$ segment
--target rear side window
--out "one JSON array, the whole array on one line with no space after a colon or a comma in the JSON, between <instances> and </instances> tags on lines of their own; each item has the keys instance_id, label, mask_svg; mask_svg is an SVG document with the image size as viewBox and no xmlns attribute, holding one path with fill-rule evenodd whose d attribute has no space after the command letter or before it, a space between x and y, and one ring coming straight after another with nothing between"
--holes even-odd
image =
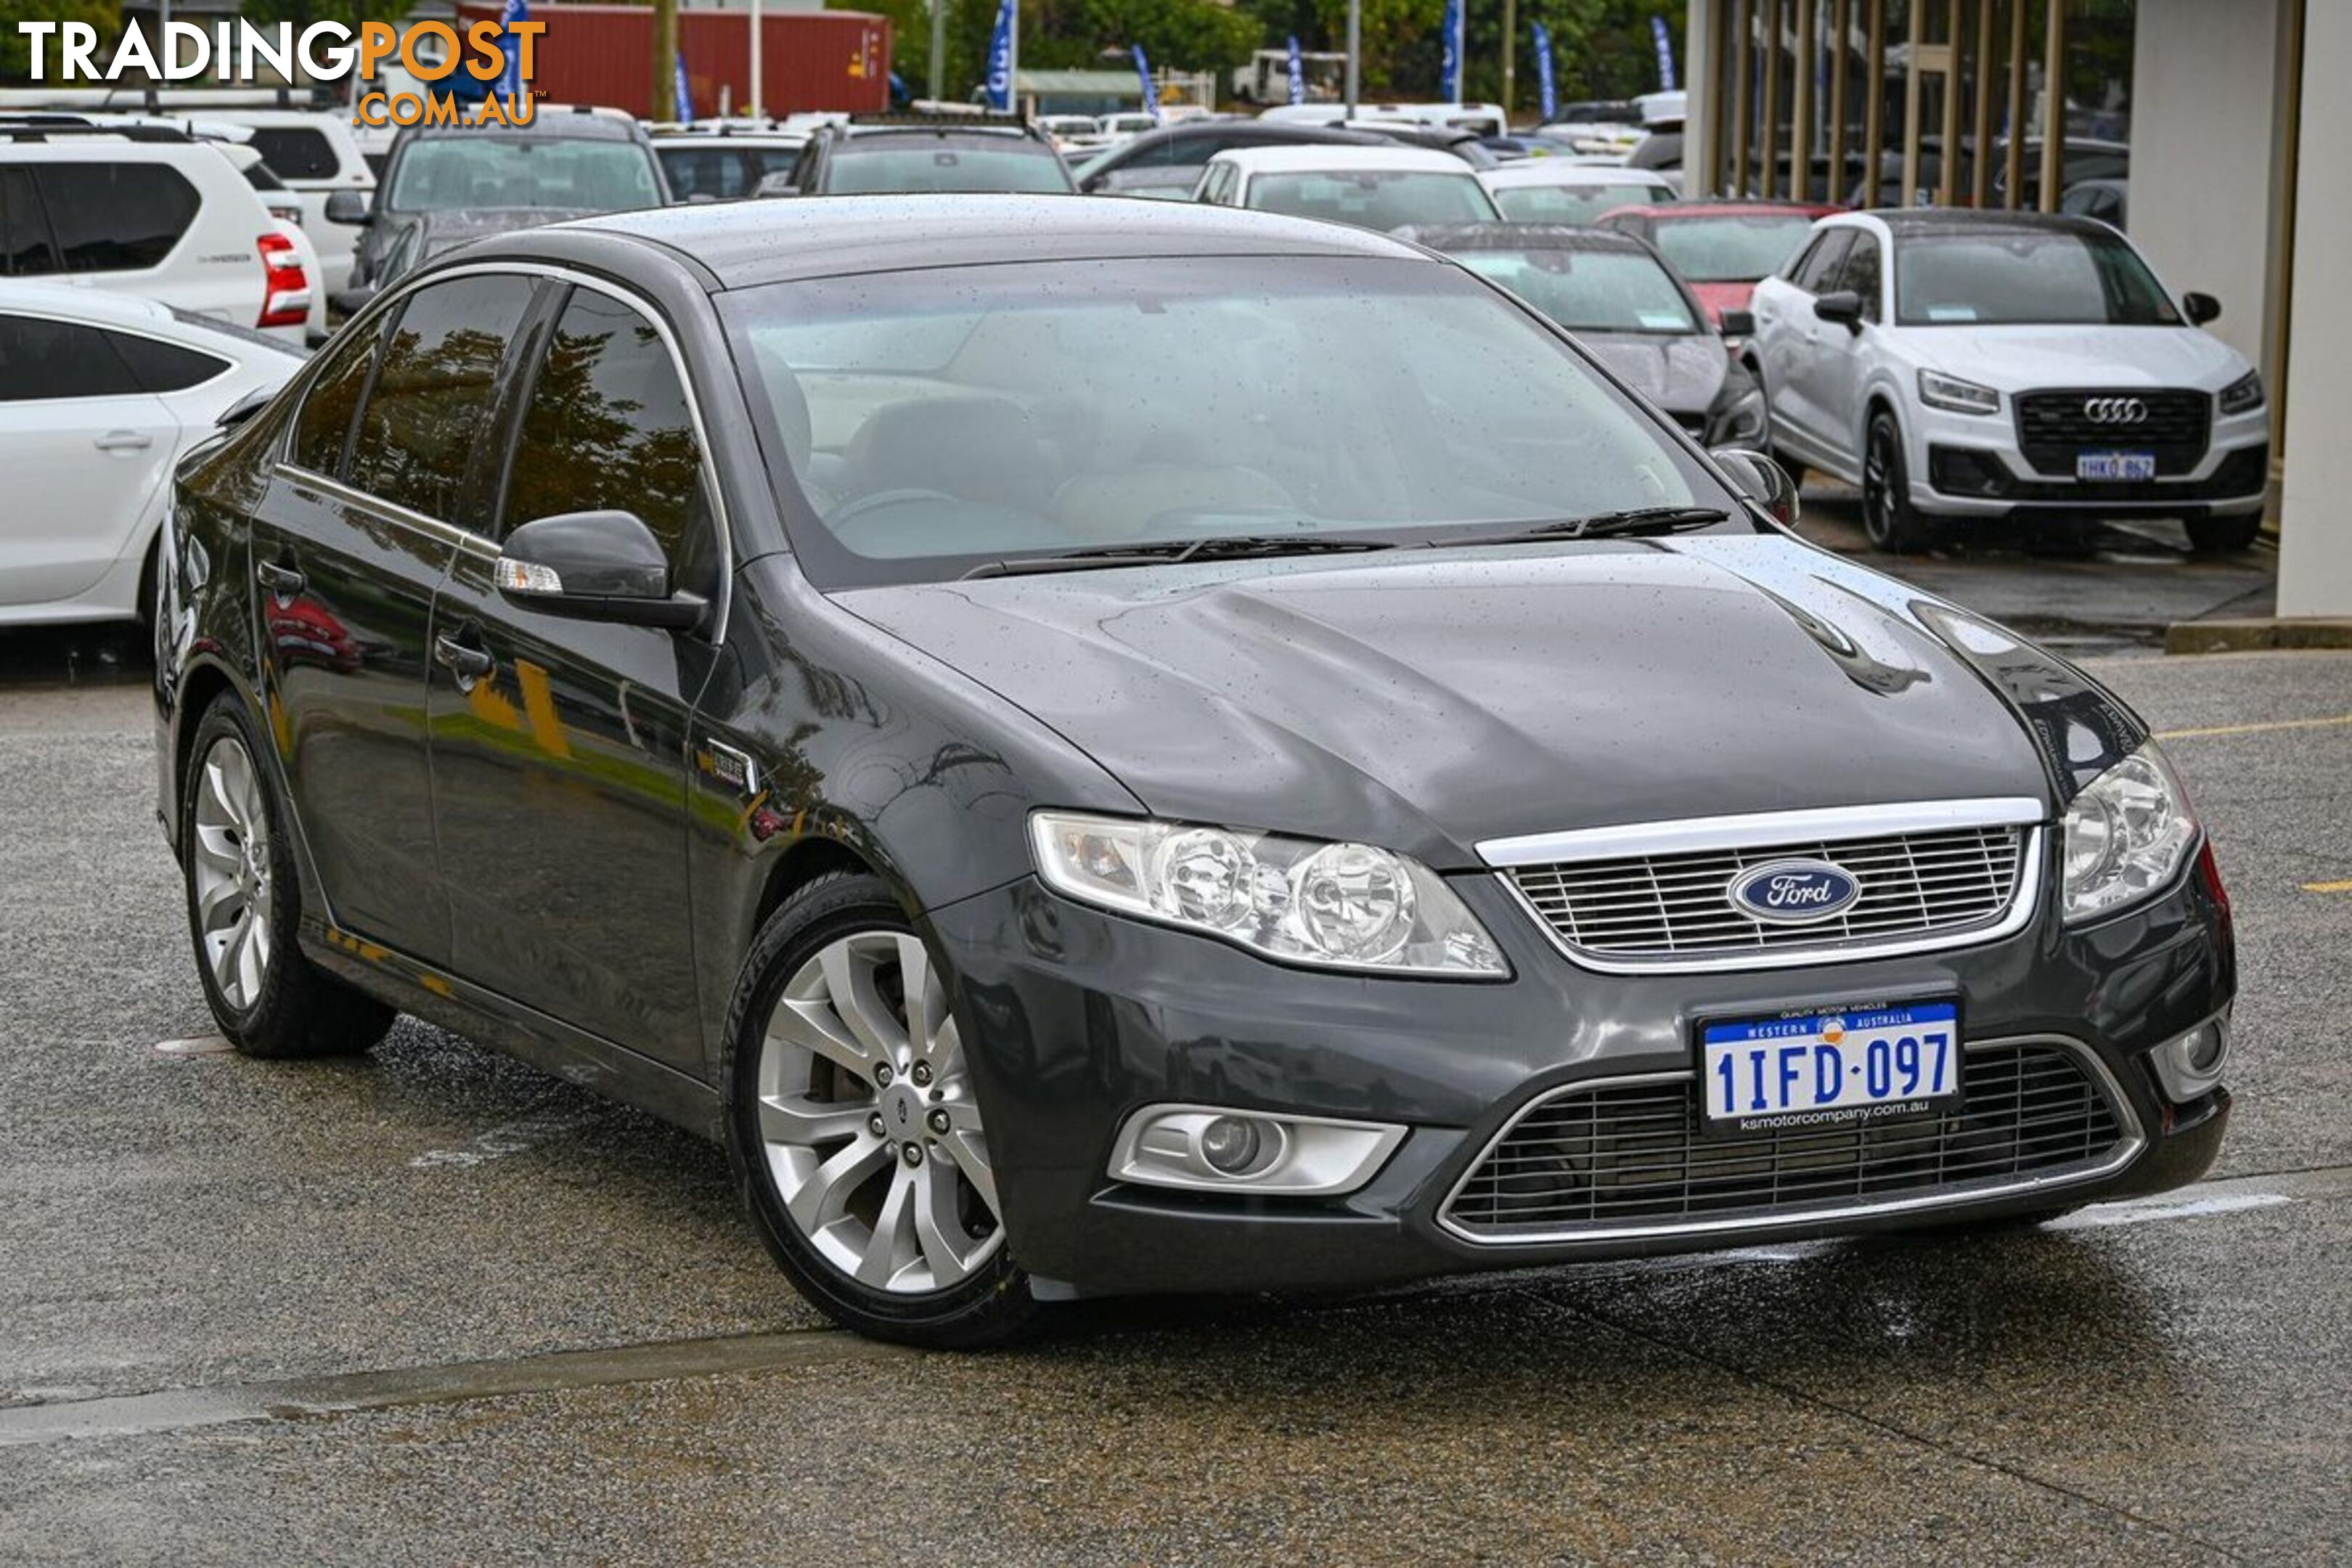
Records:
<instances>
[{"instance_id":1,"label":"rear side window","mask_svg":"<svg viewBox=\"0 0 2352 1568\"><path fill-rule=\"evenodd\" d=\"M27 316L0 315L0 403L134 395L142 391L139 382L116 348L117 336L97 328Z\"/></svg>"},{"instance_id":2,"label":"rear side window","mask_svg":"<svg viewBox=\"0 0 2352 1568\"><path fill-rule=\"evenodd\" d=\"M200 203L196 191L179 172L161 163L76 163L40 165L33 171L57 246L62 270L68 273L142 270L159 266L178 244L195 216Z\"/></svg>"},{"instance_id":3,"label":"rear side window","mask_svg":"<svg viewBox=\"0 0 2352 1568\"><path fill-rule=\"evenodd\" d=\"M676 573L685 573L700 547L700 449L676 363L652 323L635 310L597 291L577 288L565 307L534 383L511 463L502 514L505 528L558 513L608 509L637 514L661 542Z\"/></svg>"},{"instance_id":4,"label":"rear side window","mask_svg":"<svg viewBox=\"0 0 2352 1568\"><path fill-rule=\"evenodd\" d=\"M330 478L341 479L353 420L383 335L381 320L375 329L359 336L345 332L326 359L305 400L296 424L294 459L298 466Z\"/></svg>"},{"instance_id":5,"label":"rear side window","mask_svg":"<svg viewBox=\"0 0 2352 1568\"><path fill-rule=\"evenodd\" d=\"M29 169L0 167L0 276L37 275L54 270L54 260L49 249L45 223L35 195Z\"/></svg>"},{"instance_id":6,"label":"rear side window","mask_svg":"<svg viewBox=\"0 0 2352 1568\"><path fill-rule=\"evenodd\" d=\"M109 337L142 391L158 394L178 392L207 382L229 368L228 361L185 346L137 335L109 333Z\"/></svg>"},{"instance_id":7,"label":"rear side window","mask_svg":"<svg viewBox=\"0 0 2352 1568\"><path fill-rule=\"evenodd\" d=\"M259 151L266 163L283 179L325 179L336 177L341 168L332 144L321 132L303 126L255 128L250 144Z\"/></svg>"},{"instance_id":8,"label":"rear side window","mask_svg":"<svg viewBox=\"0 0 2352 1568\"><path fill-rule=\"evenodd\" d=\"M516 277L476 276L427 287L409 297L387 342L358 422L348 481L357 489L432 518L457 522L467 471L490 412L506 352L531 298L532 281Z\"/></svg>"}]
</instances>

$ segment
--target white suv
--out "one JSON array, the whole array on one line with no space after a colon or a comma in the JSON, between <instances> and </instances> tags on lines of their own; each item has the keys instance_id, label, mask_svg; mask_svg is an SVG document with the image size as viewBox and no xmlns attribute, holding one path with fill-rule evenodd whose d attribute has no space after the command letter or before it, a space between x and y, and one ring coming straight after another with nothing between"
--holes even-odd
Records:
<instances>
[{"instance_id":1,"label":"white suv","mask_svg":"<svg viewBox=\"0 0 2352 1568\"><path fill-rule=\"evenodd\" d=\"M304 343L315 280L299 239L284 231L245 177L214 146L163 128L0 121L0 277L56 279L141 296L241 327L274 331L299 347Z\"/></svg>"},{"instance_id":2,"label":"white suv","mask_svg":"<svg viewBox=\"0 0 2352 1568\"><path fill-rule=\"evenodd\" d=\"M2200 328L2220 307L2200 293L2172 298L2129 240L2103 223L2062 216L1926 209L1842 215L1823 219L1781 273L1757 285L1750 360L1767 390L1776 449L1799 474L1807 464L1863 488L1865 531L1879 550L1917 551L1965 522L2019 518L2060 543L2077 542L2099 519L2136 516L2181 519L2197 549L2243 549L2258 531L2268 470L2267 410L2260 377L2243 357Z\"/></svg>"}]
</instances>

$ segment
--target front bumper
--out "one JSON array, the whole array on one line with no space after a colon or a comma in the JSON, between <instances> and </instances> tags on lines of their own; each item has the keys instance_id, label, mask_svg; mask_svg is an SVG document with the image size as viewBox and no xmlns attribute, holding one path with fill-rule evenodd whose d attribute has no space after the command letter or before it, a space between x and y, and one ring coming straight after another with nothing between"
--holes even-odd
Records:
<instances>
[{"instance_id":1,"label":"front bumper","mask_svg":"<svg viewBox=\"0 0 2352 1568\"><path fill-rule=\"evenodd\" d=\"M2204 457L2187 471L2145 481L2086 481L2040 471L2027 459L2011 416L1966 415L1914 405L1909 471L1914 508L1938 516L1990 521L2011 518L2055 521L2082 518L2199 518L2241 515L2263 508L2269 474L2267 409L2213 420Z\"/></svg>"},{"instance_id":2,"label":"front bumper","mask_svg":"<svg viewBox=\"0 0 2352 1568\"><path fill-rule=\"evenodd\" d=\"M2180 1185L2210 1167L2227 1122L2226 1092L2179 1108L2165 1102L2144 1053L2228 1005L2235 981L2225 913L2193 878L2126 915L2076 931L2038 917L2014 936L1971 948L1795 968L1694 974L1611 975L1580 969L1553 947L1493 876L1459 878L1455 886L1507 951L1515 978L1487 984L1381 979L1282 968L1219 942L1073 904L1030 879L930 912L931 930L959 974L1013 1249L1045 1288L1083 1293L1346 1289L1444 1273L1876 1231L2012 1214ZM1500 1244L1465 1238L1442 1222L1442 1205L1476 1158L1533 1098L1580 1081L1689 1071L1695 1019L1858 1000L1958 994L1971 1041L2063 1036L2105 1067L2144 1142L2128 1163L2096 1177L1898 1210L1755 1218L1698 1233ZM1407 1124L1412 1131L1367 1186L1340 1198L1281 1200L1119 1184L1106 1174L1115 1132L1133 1110L1167 1100Z\"/></svg>"}]
</instances>

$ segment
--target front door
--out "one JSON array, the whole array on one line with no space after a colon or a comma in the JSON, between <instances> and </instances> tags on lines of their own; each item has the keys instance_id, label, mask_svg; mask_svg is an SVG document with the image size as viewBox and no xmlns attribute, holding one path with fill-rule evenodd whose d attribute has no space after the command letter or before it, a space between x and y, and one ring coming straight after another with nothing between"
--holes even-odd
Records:
<instances>
[{"instance_id":1,"label":"front door","mask_svg":"<svg viewBox=\"0 0 2352 1568\"><path fill-rule=\"evenodd\" d=\"M255 511L250 567L266 674L265 705L275 744L332 920L342 928L434 965L446 962L450 928L434 844L425 723L430 605L478 500L481 439L503 363L535 285L526 278L472 276L422 289L369 331L331 349L298 417L292 450Z\"/></svg>"},{"instance_id":2,"label":"front door","mask_svg":"<svg viewBox=\"0 0 2352 1568\"><path fill-rule=\"evenodd\" d=\"M436 831L454 925L454 968L467 979L586 1031L698 1073L703 1065L687 876L688 743L693 703L711 668L711 644L694 635L564 618L502 597L493 584L494 551L461 552L436 607L430 700ZM511 442L497 513L499 532L540 517L599 509L635 512L665 544L676 584L717 597L723 561L697 434L675 353L649 316L618 297L583 284L562 302L544 348L516 384Z\"/></svg>"}]
</instances>

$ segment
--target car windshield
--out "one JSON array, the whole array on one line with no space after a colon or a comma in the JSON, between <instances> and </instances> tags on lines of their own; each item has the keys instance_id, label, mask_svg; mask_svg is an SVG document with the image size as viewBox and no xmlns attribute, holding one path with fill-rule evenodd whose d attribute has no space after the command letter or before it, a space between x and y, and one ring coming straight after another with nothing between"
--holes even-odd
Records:
<instances>
[{"instance_id":1,"label":"car windshield","mask_svg":"<svg viewBox=\"0 0 2352 1568\"><path fill-rule=\"evenodd\" d=\"M1158 258L999 265L776 283L720 297L803 566L822 586L945 579L1005 558L1245 535L1307 542L1334 534L1420 542L1632 508L1737 505L1558 335L1454 268L1401 258Z\"/></svg>"},{"instance_id":2,"label":"car windshield","mask_svg":"<svg viewBox=\"0 0 2352 1568\"><path fill-rule=\"evenodd\" d=\"M599 212L635 210L661 205L662 196L650 152L632 142L498 136L473 133L435 137L413 143L400 155L386 205L392 211L409 212L502 207L549 208Z\"/></svg>"},{"instance_id":3,"label":"car windshield","mask_svg":"<svg viewBox=\"0 0 2352 1568\"><path fill-rule=\"evenodd\" d=\"M2039 230L1912 235L1898 240L1895 256L1896 314L1904 325L2046 324L2176 325L2182 318L2158 281L2130 246L2115 235Z\"/></svg>"},{"instance_id":4,"label":"car windshield","mask_svg":"<svg viewBox=\"0 0 2352 1568\"><path fill-rule=\"evenodd\" d=\"M1507 288L1562 327L1580 331L1671 334L1693 334L1702 330L1671 275L1651 256L1635 251L1581 251L1561 247L1479 250L1464 251L1456 257L1465 266Z\"/></svg>"},{"instance_id":5,"label":"car windshield","mask_svg":"<svg viewBox=\"0 0 2352 1568\"><path fill-rule=\"evenodd\" d=\"M1752 282L1776 272L1810 232L1812 220L1801 214L1780 215L1720 216L1699 218L1660 218L1654 225L1655 247L1678 274L1690 282Z\"/></svg>"},{"instance_id":6,"label":"car windshield","mask_svg":"<svg viewBox=\"0 0 2352 1568\"><path fill-rule=\"evenodd\" d=\"M1493 193L1504 217L1516 222L1580 225L1591 224L1605 213L1621 206L1644 204L1660 199L1660 188L1649 184L1616 183L1595 184L1546 185L1507 185Z\"/></svg>"},{"instance_id":7,"label":"car windshield","mask_svg":"<svg viewBox=\"0 0 2352 1568\"><path fill-rule=\"evenodd\" d=\"M1465 168L1461 174L1382 170L1261 174L1249 184L1245 205L1254 209L1385 230L1413 225L1434 225L1492 220L1498 216L1484 190Z\"/></svg>"},{"instance_id":8,"label":"car windshield","mask_svg":"<svg viewBox=\"0 0 2352 1568\"><path fill-rule=\"evenodd\" d=\"M888 145L845 145L835 153L826 177L825 191L835 195L982 192L1060 194L1073 189L1065 169L1049 150L1030 142L1010 142L1003 146L977 146L929 138L897 138Z\"/></svg>"}]
</instances>

